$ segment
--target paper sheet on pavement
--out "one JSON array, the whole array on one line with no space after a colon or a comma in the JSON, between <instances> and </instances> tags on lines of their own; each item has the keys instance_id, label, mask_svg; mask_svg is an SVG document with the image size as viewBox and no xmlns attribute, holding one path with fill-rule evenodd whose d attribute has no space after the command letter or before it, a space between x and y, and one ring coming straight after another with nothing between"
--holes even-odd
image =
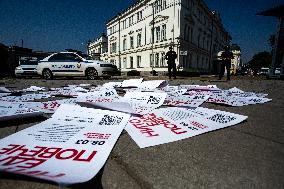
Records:
<instances>
[{"instance_id":1,"label":"paper sheet on pavement","mask_svg":"<svg viewBox=\"0 0 284 189\"><path fill-rule=\"evenodd\" d=\"M128 92L124 95L125 96L118 101L122 102L126 102L131 104L130 105L136 114L146 114L159 107L163 104L165 99L167 95L166 93L146 92Z\"/></svg>"},{"instance_id":2,"label":"paper sheet on pavement","mask_svg":"<svg viewBox=\"0 0 284 189\"><path fill-rule=\"evenodd\" d=\"M18 118L35 117L43 114L40 112L36 110L29 108L24 107L26 106L22 106L19 104L14 104L9 102L1 101L0 102L0 121L16 119Z\"/></svg>"},{"instance_id":3,"label":"paper sheet on pavement","mask_svg":"<svg viewBox=\"0 0 284 189\"><path fill-rule=\"evenodd\" d=\"M128 114L111 111L91 109L92 108L85 108L69 105L62 105L52 117L46 121L16 133L0 140L0 170L25 175L56 182L65 185L86 182L95 176L105 163L113 147L126 124L129 118Z\"/></svg>"},{"instance_id":4,"label":"paper sheet on pavement","mask_svg":"<svg viewBox=\"0 0 284 189\"><path fill-rule=\"evenodd\" d=\"M158 88L164 87L169 83L165 80L149 80L147 81L143 81L138 87L139 89L144 90L152 90Z\"/></svg>"},{"instance_id":5,"label":"paper sheet on pavement","mask_svg":"<svg viewBox=\"0 0 284 189\"><path fill-rule=\"evenodd\" d=\"M139 87L143 80L143 78L139 78L141 79L134 79L124 80L121 85L121 87Z\"/></svg>"},{"instance_id":6,"label":"paper sheet on pavement","mask_svg":"<svg viewBox=\"0 0 284 189\"><path fill-rule=\"evenodd\" d=\"M153 111L149 114L147 114L141 117L135 117L130 118L129 122L125 128L131 137L137 144L141 148L143 148L176 141L191 137L211 131L234 125L243 121L248 118L242 115L234 114L222 111L212 111L209 109L205 109L199 108L195 111L188 110L181 108L161 108ZM176 116L180 114L183 116Z\"/></svg>"}]
</instances>

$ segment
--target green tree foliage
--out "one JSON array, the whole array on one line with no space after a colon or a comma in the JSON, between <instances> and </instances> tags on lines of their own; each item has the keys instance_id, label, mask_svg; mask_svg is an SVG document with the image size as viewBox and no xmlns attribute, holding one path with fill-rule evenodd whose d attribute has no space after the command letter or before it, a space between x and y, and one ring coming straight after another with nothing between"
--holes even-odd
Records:
<instances>
[{"instance_id":1,"label":"green tree foliage","mask_svg":"<svg viewBox=\"0 0 284 189\"><path fill-rule=\"evenodd\" d=\"M270 67L271 65L272 60L272 56L271 53L264 51L265 52L260 52L254 55L252 59L248 63L250 68L255 69L260 69L262 67Z\"/></svg>"}]
</instances>

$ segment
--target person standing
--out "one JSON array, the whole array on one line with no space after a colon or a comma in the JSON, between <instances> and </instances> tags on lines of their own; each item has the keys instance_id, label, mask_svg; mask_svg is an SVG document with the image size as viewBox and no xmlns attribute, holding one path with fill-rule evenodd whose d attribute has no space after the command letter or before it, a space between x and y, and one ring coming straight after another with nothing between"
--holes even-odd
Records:
<instances>
[{"instance_id":1,"label":"person standing","mask_svg":"<svg viewBox=\"0 0 284 189\"><path fill-rule=\"evenodd\" d=\"M221 57L222 61L221 62L221 70L219 76L219 80L221 80L224 75L225 69L226 66L227 76L227 81L231 80L230 79L230 73L231 63L231 59L235 58L233 57L233 53L230 51L230 47L228 46L226 46L224 52L222 52Z\"/></svg>"},{"instance_id":2,"label":"person standing","mask_svg":"<svg viewBox=\"0 0 284 189\"><path fill-rule=\"evenodd\" d=\"M177 57L177 55L175 51L173 51L173 47L171 46L170 45L169 50L166 54L165 59L167 60L168 68L169 80L170 78L171 80L172 74L175 80L176 78L176 65L175 60ZM173 69L173 73L172 71Z\"/></svg>"}]
</instances>

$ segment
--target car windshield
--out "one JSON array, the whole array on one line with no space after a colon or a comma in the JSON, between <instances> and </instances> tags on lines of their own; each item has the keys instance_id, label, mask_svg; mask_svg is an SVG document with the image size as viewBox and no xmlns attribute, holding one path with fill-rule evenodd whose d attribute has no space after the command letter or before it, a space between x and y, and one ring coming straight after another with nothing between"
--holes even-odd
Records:
<instances>
[{"instance_id":1,"label":"car windshield","mask_svg":"<svg viewBox=\"0 0 284 189\"><path fill-rule=\"evenodd\" d=\"M79 54L81 57L87 60L92 60L94 59L90 56L86 54Z\"/></svg>"},{"instance_id":2,"label":"car windshield","mask_svg":"<svg viewBox=\"0 0 284 189\"><path fill-rule=\"evenodd\" d=\"M34 60L21 60L20 63L20 65L38 65L38 61Z\"/></svg>"}]
</instances>

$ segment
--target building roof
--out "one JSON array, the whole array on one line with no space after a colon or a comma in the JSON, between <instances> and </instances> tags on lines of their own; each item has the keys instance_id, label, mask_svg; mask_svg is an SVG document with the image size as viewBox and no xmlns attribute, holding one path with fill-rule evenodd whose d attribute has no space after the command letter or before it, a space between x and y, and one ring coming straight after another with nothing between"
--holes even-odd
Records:
<instances>
[{"instance_id":1,"label":"building roof","mask_svg":"<svg viewBox=\"0 0 284 189\"><path fill-rule=\"evenodd\" d=\"M127 8L121 11L109 20L108 20L106 24L107 24L107 25L118 17L125 13L129 10L133 8L138 5L138 4L142 2L142 0L137 0Z\"/></svg>"},{"instance_id":2,"label":"building roof","mask_svg":"<svg viewBox=\"0 0 284 189\"><path fill-rule=\"evenodd\" d=\"M257 13L257 15L269 16L280 17L284 17L284 4L264 11Z\"/></svg>"}]
</instances>

